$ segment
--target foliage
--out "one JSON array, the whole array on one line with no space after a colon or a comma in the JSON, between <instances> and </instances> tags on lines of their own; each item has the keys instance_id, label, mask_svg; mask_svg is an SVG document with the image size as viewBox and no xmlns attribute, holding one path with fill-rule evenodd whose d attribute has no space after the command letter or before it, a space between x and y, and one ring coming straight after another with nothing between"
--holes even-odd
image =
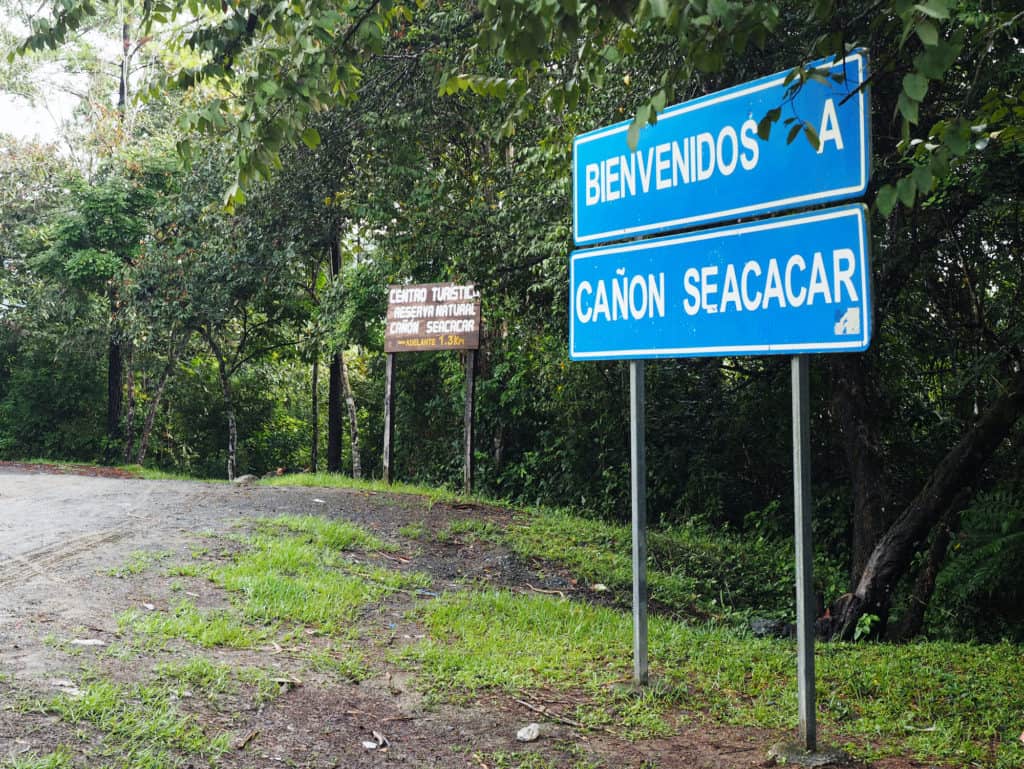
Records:
<instances>
[{"instance_id":1,"label":"foliage","mask_svg":"<svg viewBox=\"0 0 1024 769\"><path fill-rule=\"evenodd\" d=\"M794 728L797 708L792 644L779 640L740 639L730 630L654 618L650 627L652 672L661 681L639 700L615 687L629 673L631 632L629 614L543 595L518 595L505 591L450 593L420 609L431 636L401 653L402 658L421 667L427 686L439 696L455 697L494 688L522 695L538 688L584 691L591 697L574 716L583 722L601 724L634 736L648 736L664 728L670 712L682 712L683 717L770 728ZM983 647L925 642L911 646L829 644L820 650L818 666L819 721L856 756L870 758L910 753L926 761L972 762L1008 769L1019 761L1018 726L1019 695L1004 683L1021 675L1019 652L1010 644ZM965 701L982 717L963 719L961 709Z\"/></svg>"},{"instance_id":2,"label":"foliage","mask_svg":"<svg viewBox=\"0 0 1024 769\"><path fill-rule=\"evenodd\" d=\"M1024 568L1024 503L1019 494L998 489L978 496L964 513L961 531L954 540L948 565L942 572L936 587L937 599L932 607L930 624L933 634L939 637L965 635L988 641L1007 639L1017 643L1024 641L1022 610L1024 592L1019 576Z\"/></svg>"}]
</instances>

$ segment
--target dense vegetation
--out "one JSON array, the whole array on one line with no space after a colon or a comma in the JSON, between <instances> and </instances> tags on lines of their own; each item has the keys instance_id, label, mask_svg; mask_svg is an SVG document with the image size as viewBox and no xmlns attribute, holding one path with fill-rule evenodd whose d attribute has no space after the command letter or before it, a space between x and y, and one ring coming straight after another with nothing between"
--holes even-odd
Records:
<instances>
[{"instance_id":1,"label":"dense vegetation","mask_svg":"<svg viewBox=\"0 0 1024 769\"><path fill-rule=\"evenodd\" d=\"M849 576L849 593L821 584L845 637L868 617L879 635L1023 640L1024 483L1019 416L1024 405L1020 180L1023 176L1021 10L1015 2L878 2L839 10L834 2L508 2L391 4L312 1L289 4L62 3L5 43L21 51L0 74L5 89L26 91L32 68L64 61L90 73L91 99L83 102L70 154L6 138L0 150L0 456L132 462L203 476L326 468L372 477L381 467L385 288L390 282L473 281L481 288L485 324L477 383L477 488L489 496L552 503L613 520L628 514L627 369L623 364L567 361L567 255L571 247L568 142L575 133L635 115L638 128L671 103L860 45L871 50L875 163L871 189L876 335L868 354L816 357L812 362L815 534L822 557ZM696 525L783 546L791 531L788 359L663 360L648 366L649 505L654 519L669 526ZM461 476L463 365L456 353L401 355L398 367L397 477L453 486ZM127 40L113 80L90 46L89 28ZM19 4L3 2L6 18L19 17Z\"/></svg>"}]
</instances>

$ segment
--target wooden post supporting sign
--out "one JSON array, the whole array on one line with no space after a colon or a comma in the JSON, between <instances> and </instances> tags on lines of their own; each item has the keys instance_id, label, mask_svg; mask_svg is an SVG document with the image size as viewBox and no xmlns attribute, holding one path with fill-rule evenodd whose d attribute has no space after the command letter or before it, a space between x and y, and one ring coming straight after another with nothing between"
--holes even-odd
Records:
<instances>
[{"instance_id":1,"label":"wooden post supporting sign","mask_svg":"<svg viewBox=\"0 0 1024 769\"><path fill-rule=\"evenodd\" d=\"M387 355L385 393L385 423L383 473L385 482L391 484L394 479L394 448L395 354L401 352L417 352L455 350L466 351L464 486L466 495L472 492L474 471L473 462L473 435L476 351L479 347L481 321L479 293L473 284L438 283L414 285L393 285L389 287L385 348Z\"/></svg>"}]
</instances>

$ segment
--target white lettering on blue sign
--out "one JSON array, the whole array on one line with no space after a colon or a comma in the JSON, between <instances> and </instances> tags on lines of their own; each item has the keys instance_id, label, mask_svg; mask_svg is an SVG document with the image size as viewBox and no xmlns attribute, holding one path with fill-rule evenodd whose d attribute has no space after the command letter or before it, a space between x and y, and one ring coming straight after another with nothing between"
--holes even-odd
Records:
<instances>
[{"instance_id":1,"label":"white lettering on blue sign","mask_svg":"<svg viewBox=\"0 0 1024 769\"><path fill-rule=\"evenodd\" d=\"M574 359L605 359L770 354L864 350L870 342L870 281L865 207L857 205L647 241L577 251L572 254L570 272L570 356Z\"/></svg>"},{"instance_id":2,"label":"white lettering on blue sign","mask_svg":"<svg viewBox=\"0 0 1024 769\"><path fill-rule=\"evenodd\" d=\"M822 80L808 79L794 96L788 96L785 72L677 105L661 113L656 124L642 128L636 149L627 145L630 120L575 137L573 148L574 242L582 245L856 197L865 193L869 179L870 139L866 57L857 51L838 63L828 59L809 65L823 74ZM771 109L782 106L785 111L766 141L757 136L757 121ZM816 132L819 140L816 148L802 135L788 142L790 125L805 123Z\"/></svg>"}]
</instances>

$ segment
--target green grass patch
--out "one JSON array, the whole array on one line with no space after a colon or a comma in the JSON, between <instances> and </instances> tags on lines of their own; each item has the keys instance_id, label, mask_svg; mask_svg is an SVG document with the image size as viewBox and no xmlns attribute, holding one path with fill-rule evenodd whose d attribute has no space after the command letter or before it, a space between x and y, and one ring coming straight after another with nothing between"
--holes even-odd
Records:
<instances>
[{"instance_id":1,"label":"green grass patch","mask_svg":"<svg viewBox=\"0 0 1024 769\"><path fill-rule=\"evenodd\" d=\"M259 485L331 488L340 488L357 491L394 494L403 494L424 497L424 502L428 507L434 504L469 501L469 499L446 489L402 483L388 484L380 480L354 479L348 476L334 473L319 472L317 473L298 473L266 478L259 481Z\"/></svg>"},{"instance_id":2,"label":"green grass patch","mask_svg":"<svg viewBox=\"0 0 1024 769\"><path fill-rule=\"evenodd\" d=\"M177 685L175 691L180 698L187 691L204 694L208 699L214 699L223 694L234 694L240 691L241 684L253 688L257 702L266 702L278 696L281 691L280 676L258 667L239 667L215 662L204 657L194 657L185 662L174 662L157 665L154 670L159 680Z\"/></svg>"},{"instance_id":3,"label":"green grass patch","mask_svg":"<svg viewBox=\"0 0 1024 769\"><path fill-rule=\"evenodd\" d=\"M435 540L442 542L451 542L458 541L466 543L485 541L495 542L503 539L503 530L493 522L470 519L459 519L453 521L435 533Z\"/></svg>"},{"instance_id":4,"label":"green grass patch","mask_svg":"<svg viewBox=\"0 0 1024 769\"><path fill-rule=\"evenodd\" d=\"M358 649L339 646L332 646L332 648L313 651L307 655L308 663L313 670L332 674L350 683L359 683L371 677L372 672L365 654Z\"/></svg>"},{"instance_id":5,"label":"green grass patch","mask_svg":"<svg viewBox=\"0 0 1024 769\"><path fill-rule=\"evenodd\" d=\"M211 483L227 483L228 481L223 478L203 478L197 477L184 473L167 471L151 467L146 467L135 464L118 466L119 468L133 474L140 478L148 480L165 480L188 481L195 481Z\"/></svg>"},{"instance_id":6,"label":"green grass patch","mask_svg":"<svg viewBox=\"0 0 1024 769\"><path fill-rule=\"evenodd\" d=\"M211 569L208 576L218 585L241 595L240 606L246 619L264 623L290 621L312 626L326 633L336 632L353 622L362 608L398 590L416 588L430 583L424 575L409 575L348 560L342 553L353 550L383 550L386 544L359 528L349 523L328 521L314 517L281 517L260 525L262 532L250 538L245 549L234 556L231 563Z\"/></svg>"},{"instance_id":7,"label":"green grass patch","mask_svg":"<svg viewBox=\"0 0 1024 769\"><path fill-rule=\"evenodd\" d=\"M431 637L400 652L401 659L419 665L427 689L439 696L465 696L490 688L512 693L550 687L586 691L593 701L574 715L585 723L611 726L634 738L663 734L674 730L674 715L742 726L793 730L797 719L795 646L792 642L744 637L723 626L692 626L666 618L653 617L650 628L651 671L659 683L637 697L617 685L631 676L631 618L624 612L542 596L497 591L450 594L420 609ZM1024 679L1024 657L1014 645L978 646L944 643L924 643L904 646L836 644L819 646L817 690L820 722L860 758L908 754L925 761L1008 769L1021 766L1024 750L1018 739L1024 694L1015 683Z\"/></svg>"},{"instance_id":8,"label":"green grass patch","mask_svg":"<svg viewBox=\"0 0 1024 769\"><path fill-rule=\"evenodd\" d=\"M101 680L94 680L87 683L78 697L62 695L40 704L39 708L44 712L57 715L69 725L90 724L101 733L101 755L116 758L119 765L136 769L162 769L181 765L185 757L199 758L211 764L228 749L230 737L227 733L213 736L206 733L192 716L181 713L174 704L167 687L143 684L124 686Z\"/></svg>"},{"instance_id":9,"label":"green grass patch","mask_svg":"<svg viewBox=\"0 0 1024 769\"><path fill-rule=\"evenodd\" d=\"M428 530L425 521L418 521L403 526L398 529L399 535L411 539L419 540L426 539L428 535Z\"/></svg>"},{"instance_id":10,"label":"green grass patch","mask_svg":"<svg viewBox=\"0 0 1024 769\"><path fill-rule=\"evenodd\" d=\"M119 629L132 630L158 640L184 639L203 647L252 648L266 642L275 630L273 625L258 627L242 621L237 612L230 609L201 610L189 601L181 601L168 612L157 611L151 612L128 611L119 617Z\"/></svg>"},{"instance_id":11,"label":"green grass patch","mask_svg":"<svg viewBox=\"0 0 1024 769\"><path fill-rule=\"evenodd\" d=\"M74 769L72 755L66 750L59 747L56 751L43 755L33 752L18 756L14 756L0 763L0 769Z\"/></svg>"},{"instance_id":12,"label":"green grass patch","mask_svg":"<svg viewBox=\"0 0 1024 769\"><path fill-rule=\"evenodd\" d=\"M696 524L649 530L648 539L650 595L665 611L683 617L741 622L751 615L778 617L792 615L794 583L792 543L709 529ZM565 566L578 578L591 583L602 583L626 598L631 593L632 579L630 526L589 519L565 511L541 510L518 519L503 534L494 534L494 524L477 522L476 536L504 542L519 555L526 558L542 558ZM816 580L827 596L841 593L846 577L836 566L821 559L815 563Z\"/></svg>"},{"instance_id":13,"label":"green grass patch","mask_svg":"<svg viewBox=\"0 0 1024 769\"><path fill-rule=\"evenodd\" d=\"M168 551L135 551L129 557L128 561L119 567L108 570L108 575L122 578L141 574L174 554Z\"/></svg>"}]
</instances>

